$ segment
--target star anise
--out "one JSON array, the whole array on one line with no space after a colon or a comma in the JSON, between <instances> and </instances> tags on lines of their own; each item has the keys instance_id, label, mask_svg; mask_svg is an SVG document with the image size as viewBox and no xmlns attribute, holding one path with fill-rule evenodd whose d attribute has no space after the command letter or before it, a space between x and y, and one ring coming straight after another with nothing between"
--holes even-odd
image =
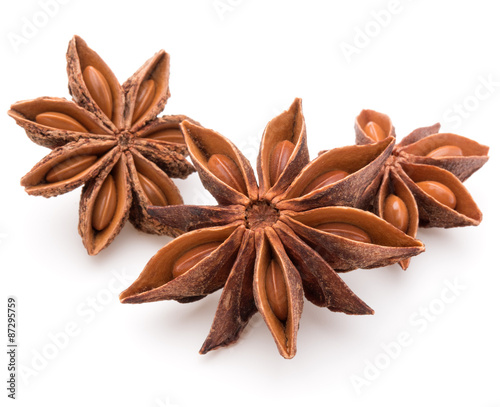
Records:
<instances>
[{"instance_id":1,"label":"star anise","mask_svg":"<svg viewBox=\"0 0 500 407\"><path fill-rule=\"evenodd\" d=\"M476 226L482 221L482 214L470 194L462 183L488 160L488 148L470 139L451 133L439 133L440 125L436 124L432 126L420 128L413 131L396 145L381 174L383 179L374 181L372 187L377 187L378 191L373 203L373 211L412 237L416 237L418 227L440 227L447 228L463 226ZM387 115L371 110L363 110L355 121L356 144L361 145L369 145L395 136L394 128L390 119ZM407 269L410 259L405 259L400 264L403 269Z\"/></svg>"},{"instance_id":2,"label":"star anise","mask_svg":"<svg viewBox=\"0 0 500 407\"><path fill-rule=\"evenodd\" d=\"M121 86L108 66L80 37L76 36L70 41L67 54L69 89L75 102L60 98L44 97L14 104L8 113L26 132L32 141L53 150L22 178L21 182L28 194L50 197L62 194L84 185L80 203L79 232L89 254L95 255L110 244L129 218L137 229L150 233L178 235L180 231L160 223L147 213L146 207L150 205L177 205L183 202L178 189L169 177L186 178L194 169L184 157L188 152L178 125L188 117L179 115L156 117L164 108L169 95L169 55L163 50L157 53Z\"/></svg>"},{"instance_id":3,"label":"star anise","mask_svg":"<svg viewBox=\"0 0 500 407\"><path fill-rule=\"evenodd\" d=\"M257 166L259 186L249 162L231 142L218 133L187 122L181 124L190 156L204 185L217 200L219 206L186 206L152 207L149 212L167 225L189 231L163 247L149 262L139 277L120 297L123 303L140 303L171 299L181 302L196 301L224 286L211 330L200 352L204 354L213 349L234 343L252 315L259 311L272 334L281 356L292 359L296 352L297 331L305 297L317 306L349 314L372 314L372 310L349 289L336 272L391 264L422 252L423 245L372 213L343 205L362 202L368 198L367 188L380 171L394 144L394 140L387 139L371 145L347 147L331 150L309 163L305 126L300 100L296 99L288 111L273 119L266 127L261 143Z\"/></svg>"}]
</instances>

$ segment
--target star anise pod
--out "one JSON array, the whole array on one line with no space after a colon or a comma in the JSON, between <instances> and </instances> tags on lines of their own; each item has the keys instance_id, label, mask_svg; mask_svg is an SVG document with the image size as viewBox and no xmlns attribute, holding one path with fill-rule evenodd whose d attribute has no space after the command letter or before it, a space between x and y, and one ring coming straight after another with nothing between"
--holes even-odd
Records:
<instances>
[{"instance_id":1,"label":"star anise pod","mask_svg":"<svg viewBox=\"0 0 500 407\"><path fill-rule=\"evenodd\" d=\"M160 223L147 213L146 207L150 205L177 205L183 202L180 193L170 177L186 178L194 169L185 158L187 151L179 125L187 116L157 116L164 108L169 95L169 55L163 50L155 54L122 86L102 59L80 37L76 36L70 41L67 54L69 89L74 102L62 98L44 97L14 104L8 112L25 131L33 142L53 150L20 180L28 194L50 197L62 194L84 185L80 202L79 230L88 253L94 255L109 245L129 219L136 228L149 233L178 235L180 231Z\"/></svg>"},{"instance_id":2,"label":"star anise pod","mask_svg":"<svg viewBox=\"0 0 500 407\"><path fill-rule=\"evenodd\" d=\"M265 129L257 162L259 185L248 161L230 141L218 133L187 122L181 124L190 155L204 186L217 200L219 206L186 206L152 207L149 212L167 225L189 231L163 247L149 262L139 277L120 297L123 303L140 303L171 299L181 302L196 301L224 286L211 330L199 353L234 343L252 315L259 311L272 334L281 356L292 359L296 352L297 331L305 297L317 306L349 314L372 314L372 310L352 292L335 271L375 267L391 264L422 252L423 245L372 213L343 205L364 201L367 197L366 190L380 170L392 149L395 140L384 140L373 145L348 147L331 150L309 163L305 126L300 100L296 99L288 111L273 119Z\"/></svg>"},{"instance_id":3,"label":"star anise pod","mask_svg":"<svg viewBox=\"0 0 500 407\"><path fill-rule=\"evenodd\" d=\"M463 226L476 226L482 221L481 212L462 182L486 163L489 148L470 139L451 133L439 133L440 125L436 124L428 127L418 128L402 139L395 147L382 172L382 181L376 180L372 186L379 189L373 203L373 211L412 237L416 237L418 227L440 227L447 228ZM388 137L395 137L395 131L391 121L387 115L371 110L363 110L355 121L356 144L361 145L368 145L379 142ZM407 269L410 259L400 262L402 269Z\"/></svg>"}]
</instances>

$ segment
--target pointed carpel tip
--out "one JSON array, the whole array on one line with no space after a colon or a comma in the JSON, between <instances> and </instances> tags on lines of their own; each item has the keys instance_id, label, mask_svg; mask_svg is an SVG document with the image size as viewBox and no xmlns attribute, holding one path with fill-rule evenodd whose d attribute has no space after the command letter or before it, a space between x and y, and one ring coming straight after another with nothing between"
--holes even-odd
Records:
<instances>
[{"instance_id":1,"label":"pointed carpel tip","mask_svg":"<svg viewBox=\"0 0 500 407\"><path fill-rule=\"evenodd\" d=\"M97 250L94 248L90 247L86 247L88 255L91 256L96 256L100 251L101 250Z\"/></svg>"},{"instance_id":2,"label":"pointed carpel tip","mask_svg":"<svg viewBox=\"0 0 500 407\"><path fill-rule=\"evenodd\" d=\"M192 121L188 119L184 119L181 123L180 126L183 126L187 128L203 128L202 126L192 122Z\"/></svg>"},{"instance_id":3,"label":"pointed carpel tip","mask_svg":"<svg viewBox=\"0 0 500 407\"><path fill-rule=\"evenodd\" d=\"M84 44L86 44L82 37L76 34L74 34L69 43L69 46L76 46L83 43Z\"/></svg>"},{"instance_id":4,"label":"pointed carpel tip","mask_svg":"<svg viewBox=\"0 0 500 407\"><path fill-rule=\"evenodd\" d=\"M396 138L390 135L388 136L383 140L390 140L389 144L394 143L395 143L396 139Z\"/></svg>"},{"instance_id":5,"label":"pointed carpel tip","mask_svg":"<svg viewBox=\"0 0 500 407\"><path fill-rule=\"evenodd\" d=\"M187 126L189 123L189 121L185 119L185 120L182 121L179 125L179 126L181 129L181 130L186 127L187 127Z\"/></svg>"},{"instance_id":6,"label":"pointed carpel tip","mask_svg":"<svg viewBox=\"0 0 500 407\"><path fill-rule=\"evenodd\" d=\"M379 114L386 116L387 116L387 114L380 112L376 110L370 109L363 109L362 112L367 112Z\"/></svg>"},{"instance_id":7,"label":"pointed carpel tip","mask_svg":"<svg viewBox=\"0 0 500 407\"><path fill-rule=\"evenodd\" d=\"M374 315L375 312L370 306L363 302L362 305L362 309L355 312L355 315Z\"/></svg>"},{"instance_id":8,"label":"pointed carpel tip","mask_svg":"<svg viewBox=\"0 0 500 407\"><path fill-rule=\"evenodd\" d=\"M415 246L418 250L420 254L421 253L425 251L425 247L424 243L420 240L419 239L413 238L415 242Z\"/></svg>"},{"instance_id":9,"label":"pointed carpel tip","mask_svg":"<svg viewBox=\"0 0 500 407\"><path fill-rule=\"evenodd\" d=\"M365 314L363 315L374 315L375 313L374 309L373 309L368 305L366 303L364 304L365 308Z\"/></svg>"},{"instance_id":10,"label":"pointed carpel tip","mask_svg":"<svg viewBox=\"0 0 500 407\"><path fill-rule=\"evenodd\" d=\"M119 297L119 301L123 304L127 304L134 303L133 298L136 296L133 294L129 295L128 292L130 288L130 287L120 293Z\"/></svg>"},{"instance_id":11,"label":"pointed carpel tip","mask_svg":"<svg viewBox=\"0 0 500 407\"><path fill-rule=\"evenodd\" d=\"M17 113L16 109L17 109L19 105L21 105L23 101L18 101L14 103L10 106L10 108L7 113L12 117L15 117L12 115L16 115Z\"/></svg>"},{"instance_id":12,"label":"pointed carpel tip","mask_svg":"<svg viewBox=\"0 0 500 407\"><path fill-rule=\"evenodd\" d=\"M159 51L154 54L152 58L153 64L157 66L160 64L165 64L166 66L166 72L169 73L170 67L170 56L164 49L160 49Z\"/></svg>"},{"instance_id":13,"label":"pointed carpel tip","mask_svg":"<svg viewBox=\"0 0 500 407\"><path fill-rule=\"evenodd\" d=\"M355 120L355 122L358 126L359 125L359 121L362 116L371 113L369 112L374 112L373 110L369 109L362 109L356 117Z\"/></svg>"},{"instance_id":14,"label":"pointed carpel tip","mask_svg":"<svg viewBox=\"0 0 500 407\"><path fill-rule=\"evenodd\" d=\"M160 57L164 57L169 58L170 56L164 49L160 49L158 52L158 54Z\"/></svg>"},{"instance_id":15,"label":"pointed carpel tip","mask_svg":"<svg viewBox=\"0 0 500 407\"><path fill-rule=\"evenodd\" d=\"M302 110L302 99L297 97L294 100L290 106L289 111L292 110L296 110L297 112L301 112Z\"/></svg>"},{"instance_id":16,"label":"pointed carpel tip","mask_svg":"<svg viewBox=\"0 0 500 407\"><path fill-rule=\"evenodd\" d=\"M201 128L201 126L197 126L197 125L188 120L183 120L180 124L179 126L185 138L188 136L190 136L190 132L192 129Z\"/></svg>"}]
</instances>

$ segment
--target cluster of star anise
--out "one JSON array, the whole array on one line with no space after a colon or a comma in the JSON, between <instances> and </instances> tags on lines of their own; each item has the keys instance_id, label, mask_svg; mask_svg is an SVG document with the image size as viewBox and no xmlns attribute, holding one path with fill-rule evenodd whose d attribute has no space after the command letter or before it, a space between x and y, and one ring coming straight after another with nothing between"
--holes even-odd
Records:
<instances>
[{"instance_id":1,"label":"cluster of star anise","mask_svg":"<svg viewBox=\"0 0 500 407\"><path fill-rule=\"evenodd\" d=\"M69 86L74 102L56 98L43 98L15 103L9 113L34 141L53 150L21 180L29 194L51 197L84 185L80 206L80 234L89 253L96 254L111 243L128 218L141 231L177 236L151 259L138 278L119 298L125 303L140 303L171 299L181 302L196 301L219 289L223 288L213 325L200 353L235 342L251 317L258 311L264 319L283 357L292 358L296 352L297 335L304 297L318 306L349 314L373 314L372 310L349 289L337 273L360 268L373 268L398 263L406 269L410 258L424 251L424 245L415 238L418 227L453 227L479 224L482 215L462 183L486 162L488 148L468 139L452 134L438 133L439 125L415 130L396 145L394 128L386 115L365 109L356 120L356 145L328 150L310 162L300 98L296 99L289 109L269 122L262 137L257 164L257 179L248 161L228 139L183 116L158 116L169 97L168 84L169 56L163 51L159 52L121 86L105 63L78 37L73 37L67 53ZM205 187L217 200L218 206L183 206L181 195L169 177L185 177L195 169ZM183 158L189 152L194 168Z\"/></svg>"},{"instance_id":2,"label":"cluster of star anise","mask_svg":"<svg viewBox=\"0 0 500 407\"><path fill-rule=\"evenodd\" d=\"M418 227L438 227L447 228L478 225L482 219L482 214L470 194L462 183L487 162L489 148L470 139L451 133L439 133L440 125L436 124L429 127L418 128L402 139L394 148L378 178L373 181L371 187L378 190L371 207L374 212L410 236L415 237ZM395 131L389 116L370 110L363 110L357 118L355 123L356 143L360 145L372 144L395 136ZM409 258L400 262L401 268L406 269L409 264Z\"/></svg>"},{"instance_id":3,"label":"cluster of star anise","mask_svg":"<svg viewBox=\"0 0 500 407\"><path fill-rule=\"evenodd\" d=\"M418 129L395 147L394 128L381 115L364 111L355 122L359 145L328 150L309 163L305 125L298 98L288 110L271 121L265 129L257 162L258 183L248 162L231 142L216 132L184 121L181 126L189 153L203 183L220 205L212 207L192 206L150 207L147 212L162 223L188 232L165 246L149 262L140 276L120 297L123 303L139 303L171 299L181 302L196 301L223 287L214 321L201 353L235 342L252 315L259 311L268 327L283 358L292 358L296 351L297 334L304 296L317 306L350 314L372 314L372 310L347 287L337 273L354 269L378 267L398 262L406 268L410 257L422 252L425 248L414 236L419 225L448 227L478 224L481 218L479 211L455 173L463 180L486 161L487 148L465 138L453 135L434 135L438 128ZM438 188L449 189L448 198L454 195L455 205L445 202ZM379 217L357 208L373 208Z\"/></svg>"}]
</instances>

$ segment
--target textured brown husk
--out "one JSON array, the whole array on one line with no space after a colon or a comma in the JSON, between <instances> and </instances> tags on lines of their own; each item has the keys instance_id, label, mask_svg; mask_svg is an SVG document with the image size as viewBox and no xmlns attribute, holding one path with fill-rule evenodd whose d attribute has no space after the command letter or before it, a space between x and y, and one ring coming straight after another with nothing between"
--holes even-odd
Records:
<instances>
[{"instance_id":1,"label":"textured brown husk","mask_svg":"<svg viewBox=\"0 0 500 407\"><path fill-rule=\"evenodd\" d=\"M150 302L168 299L182 300L204 296L222 287L227 278L241 243L245 230L243 226L235 224L214 228L208 228L187 233L174 240L162 249L152 258L136 281L119 296L123 303L135 303ZM223 242L212 254L197 264L185 274L173 279L171 275L171 266L180 255L188 250L206 242L223 240Z\"/></svg>"},{"instance_id":2,"label":"textured brown husk","mask_svg":"<svg viewBox=\"0 0 500 407\"><path fill-rule=\"evenodd\" d=\"M279 209L297 211L331 205L348 206L365 208L371 201L376 190L374 182L391 153L395 139L389 138L376 144L364 146L351 146L333 149L320 155L306 166L284 194L279 197L279 202L275 199L276 205ZM313 178L334 169L342 169L350 174L343 179L306 195L302 195L302 191Z\"/></svg>"},{"instance_id":3,"label":"textured brown husk","mask_svg":"<svg viewBox=\"0 0 500 407\"><path fill-rule=\"evenodd\" d=\"M247 324L249 320L257 311L254 299L252 286L253 272L255 261L255 240L253 231L246 231L241 244L241 248L235 261L224 287L210 332L200 350L200 354L205 354L210 351L236 342L240 334Z\"/></svg>"}]
</instances>

